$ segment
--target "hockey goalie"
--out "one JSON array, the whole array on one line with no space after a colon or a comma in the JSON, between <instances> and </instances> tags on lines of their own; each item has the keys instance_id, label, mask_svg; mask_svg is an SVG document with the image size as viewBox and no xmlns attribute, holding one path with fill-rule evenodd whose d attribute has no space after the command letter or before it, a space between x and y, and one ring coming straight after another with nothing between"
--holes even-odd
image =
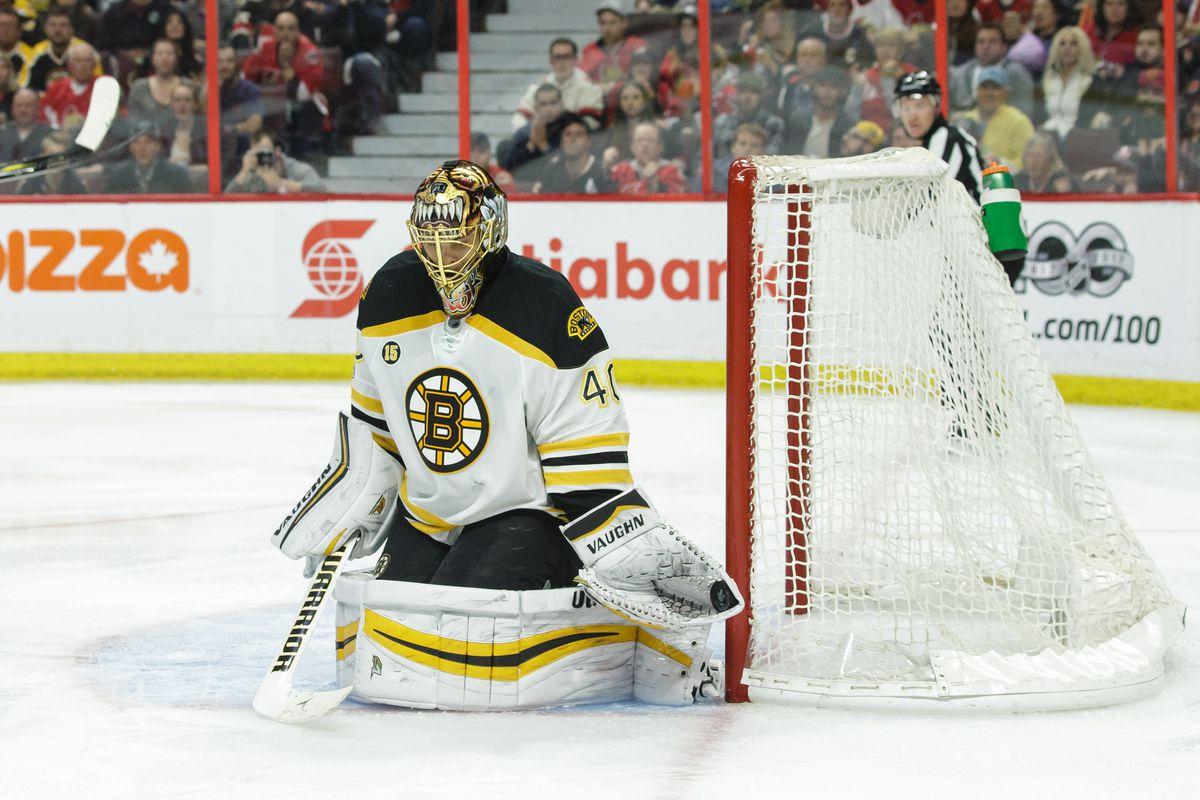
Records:
<instances>
[{"instance_id":1,"label":"hockey goalie","mask_svg":"<svg viewBox=\"0 0 1200 800\"><path fill-rule=\"evenodd\" d=\"M678 706L721 693L721 671L706 644L711 624L741 611L743 601L721 567L661 518L631 473L627 451L630 434L605 335L563 275L507 249L507 199L485 170L468 161L447 161L418 187L408 226L413 248L392 258L378 271L361 297L349 412L339 415L333 459L274 535L272 542L290 557L318 560L355 537L351 557L380 553L373 572L347 572L335 586L338 681L360 700L420 708L500 709L625 700Z\"/></svg>"}]
</instances>

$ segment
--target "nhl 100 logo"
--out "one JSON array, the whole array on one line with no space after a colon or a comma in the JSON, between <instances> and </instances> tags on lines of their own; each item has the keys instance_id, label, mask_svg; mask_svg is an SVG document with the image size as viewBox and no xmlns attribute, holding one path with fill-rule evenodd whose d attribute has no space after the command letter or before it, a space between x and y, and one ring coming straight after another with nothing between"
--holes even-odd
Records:
<instances>
[{"instance_id":1,"label":"nhl 100 logo","mask_svg":"<svg viewBox=\"0 0 1200 800\"><path fill-rule=\"evenodd\" d=\"M1096 222L1088 225L1078 236L1064 223L1057 221L1046 221L1037 226L1029 236L1028 253L1017 291L1023 293L1028 282L1047 295L1078 295L1087 294L1097 297L1110 297L1127 281L1133 278L1134 259L1121 232L1109 222Z\"/></svg>"}]
</instances>

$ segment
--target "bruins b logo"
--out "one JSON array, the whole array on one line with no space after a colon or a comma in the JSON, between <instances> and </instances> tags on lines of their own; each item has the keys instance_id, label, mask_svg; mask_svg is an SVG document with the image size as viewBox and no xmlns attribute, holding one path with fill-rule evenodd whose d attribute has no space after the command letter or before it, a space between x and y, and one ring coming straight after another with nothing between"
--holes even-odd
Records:
<instances>
[{"instance_id":1,"label":"bruins b logo","mask_svg":"<svg viewBox=\"0 0 1200 800\"><path fill-rule=\"evenodd\" d=\"M487 410L478 390L469 377L459 371L440 366L419 375L409 387L406 398L407 415L413 436L423 460L429 468L438 473L456 472L470 465L485 448L489 430Z\"/></svg>"}]
</instances>

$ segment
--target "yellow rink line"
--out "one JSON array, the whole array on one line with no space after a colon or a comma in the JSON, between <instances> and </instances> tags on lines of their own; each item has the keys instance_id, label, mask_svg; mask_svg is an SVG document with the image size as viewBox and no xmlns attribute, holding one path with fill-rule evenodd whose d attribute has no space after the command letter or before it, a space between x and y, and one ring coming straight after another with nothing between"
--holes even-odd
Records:
<instances>
[{"instance_id":1,"label":"yellow rink line","mask_svg":"<svg viewBox=\"0 0 1200 800\"><path fill-rule=\"evenodd\" d=\"M208 354L0 353L0 380L15 381L88 380L150 380L307 381L348 380L353 370L351 355L279 354ZM1200 411L1200 382L1192 382L1068 375L1054 376L1066 402ZM724 362L636 360L618 360L619 379L624 384L669 387L718 388L724 386Z\"/></svg>"}]
</instances>

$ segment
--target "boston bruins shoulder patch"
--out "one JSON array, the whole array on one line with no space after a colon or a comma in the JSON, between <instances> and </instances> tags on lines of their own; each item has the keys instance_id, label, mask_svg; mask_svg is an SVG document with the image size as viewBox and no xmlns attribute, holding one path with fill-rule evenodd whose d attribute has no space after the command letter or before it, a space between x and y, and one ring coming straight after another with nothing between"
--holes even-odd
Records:
<instances>
[{"instance_id":1,"label":"boston bruins shoulder patch","mask_svg":"<svg viewBox=\"0 0 1200 800\"><path fill-rule=\"evenodd\" d=\"M473 381L465 373L446 367L437 367L421 374L411 383L406 396L406 409L411 431L423 461L432 470L439 473L455 472L469 466L486 447L489 430L488 414L485 403Z\"/></svg>"},{"instance_id":2,"label":"boston bruins shoulder patch","mask_svg":"<svg viewBox=\"0 0 1200 800\"><path fill-rule=\"evenodd\" d=\"M567 332L569 336L577 338L582 341L588 337L598 326L596 320L588 310L581 305L570 314L567 325Z\"/></svg>"}]
</instances>

